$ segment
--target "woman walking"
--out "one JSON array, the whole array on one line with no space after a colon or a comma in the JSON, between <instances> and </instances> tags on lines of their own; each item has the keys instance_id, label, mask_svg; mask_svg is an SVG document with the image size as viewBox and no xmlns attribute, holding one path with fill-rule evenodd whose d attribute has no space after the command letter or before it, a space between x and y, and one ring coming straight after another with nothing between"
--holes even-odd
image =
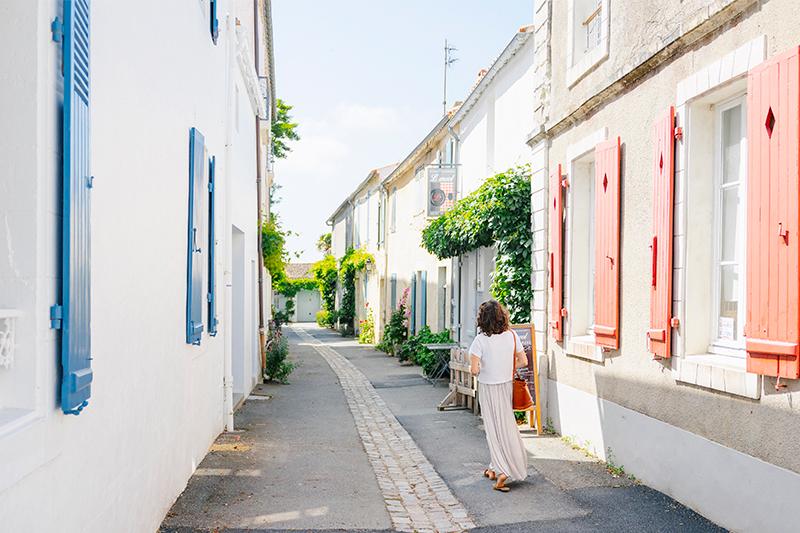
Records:
<instances>
[{"instance_id":1,"label":"woman walking","mask_svg":"<svg viewBox=\"0 0 800 533\"><path fill-rule=\"evenodd\" d=\"M489 467L484 472L484 476L495 482L493 489L503 492L509 492L506 482L524 480L527 476L527 455L517 426L512 408L513 387L512 382L515 369L527 365L527 358L522 344L516 333L509 328L509 316L507 311L498 301L490 300L480 305L477 320L478 334L469 349L472 374L478 376L479 386L479 400L491 461Z\"/></svg>"}]
</instances>

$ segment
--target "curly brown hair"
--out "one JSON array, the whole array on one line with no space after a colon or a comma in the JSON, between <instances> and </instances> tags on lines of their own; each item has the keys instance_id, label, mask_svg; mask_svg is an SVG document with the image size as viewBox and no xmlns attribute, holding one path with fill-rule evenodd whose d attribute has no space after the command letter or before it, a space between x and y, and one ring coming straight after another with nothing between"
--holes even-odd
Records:
<instances>
[{"instance_id":1,"label":"curly brown hair","mask_svg":"<svg viewBox=\"0 0 800 533\"><path fill-rule=\"evenodd\" d=\"M508 330L510 321L509 314L505 307L496 300L488 300L480 305L476 323L481 332L488 336L495 334L500 334Z\"/></svg>"}]
</instances>

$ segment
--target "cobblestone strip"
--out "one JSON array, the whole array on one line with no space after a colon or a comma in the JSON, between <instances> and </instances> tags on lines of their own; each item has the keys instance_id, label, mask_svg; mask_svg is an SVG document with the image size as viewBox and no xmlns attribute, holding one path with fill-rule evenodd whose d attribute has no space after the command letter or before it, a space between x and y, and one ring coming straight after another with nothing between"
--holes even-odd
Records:
<instances>
[{"instance_id":1,"label":"cobblestone strip","mask_svg":"<svg viewBox=\"0 0 800 533\"><path fill-rule=\"evenodd\" d=\"M475 527L465 508L455 497L405 429L400 424L364 374L349 361L330 347L320 342L300 327L293 330L304 340L309 342L327 362L337 375L343 389L362 442L378 481L389 514L395 528L400 531L437 532L450 532L467 530Z\"/></svg>"}]
</instances>

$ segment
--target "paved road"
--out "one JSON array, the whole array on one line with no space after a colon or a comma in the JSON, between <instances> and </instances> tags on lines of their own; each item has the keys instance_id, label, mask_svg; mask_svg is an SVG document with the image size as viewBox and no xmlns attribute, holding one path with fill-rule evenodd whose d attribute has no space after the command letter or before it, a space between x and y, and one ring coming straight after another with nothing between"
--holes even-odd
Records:
<instances>
[{"instance_id":1,"label":"paved road","mask_svg":"<svg viewBox=\"0 0 800 533\"><path fill-rule=\"evenodd\" d=\"M395 359L309 324L289 329L293 358L300 363L289 386L261 385L256 394L270 394L271 400L250 398L235 416L240 433L222 435L164 521L163 532L317 530L370 531L403 530L453 530L476 527L473 531L721 531L713 524L657 491L609 475L601 465L554 438L525 437L530 459L529 479L506 495L493 491L481 472L488 455L480 419L464 411L438 412L435 407L447 389L432 386L419 376L419 368L400 366Z\"/></svg>"}]
</instances>

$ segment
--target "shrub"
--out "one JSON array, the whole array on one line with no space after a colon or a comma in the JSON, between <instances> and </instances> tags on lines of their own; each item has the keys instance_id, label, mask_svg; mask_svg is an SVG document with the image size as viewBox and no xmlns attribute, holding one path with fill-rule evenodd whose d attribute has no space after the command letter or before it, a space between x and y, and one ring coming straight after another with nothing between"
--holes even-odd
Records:
<instances>
[{"instance_id":1,"label":"shrub","mask_svg":"<svg viewBox=\"0 0 800 533\"><path fill-rule=\"evenodd\" d=\"M444 343L451 342L449 331L445 331L433 333L428 326L424 326L417 335L410 338L399 347L398 356L400 360L410 360L414 363L420 365L426 375L430 375L436 369L439 356L436 351L428 349L423 345L428 344Z\"/></svg>"},{"instance_id":2,"label":"shrub","mask_svg":"<svg viewBox=\"0 0 800 533\"><path fill-rule=\"evenodd\" d=\"M266 355L266 374L270 380L286 384L289 376L296 366L291 362L286 360L289 350L289 345L288 341L285 337L281 336L268 344Z\"/></svg>"},{"instance_id":3,"label":"shrub","mask_svg":"<svg viewBox=\"0 0 800 533\"><path fill-rule=\"evenodd\" d=\"M375 329L374 318L372 309L368 309L367 319L359 321L359 337L358 342L361 344L372 344L375 340Z\"/></svg>"},{"instance_id":4,"label":"shrub","mask_svg":"<svg viewBox=\"0 0 800 533\"><path fill-rule=\"evenodd\" d=\"M288 323L291 315L287 310L278 310L273 305L272 310L273 320L275 324L275 328L278 329L284 324Z\"/></svg>"},{"instance_id":5,"label":"shrub","mask_svg":"<svg viewBox=\"0 0 800 533\"><path fill-rule=\"evenodd\" d=\"M335 322L335 314L329 311L321 310L316 313L316 321L319 326L331 328Z\"/></svg>"},{"instance_id":6,"label":"shrub","mask_svg":"<svg viewBox=\"0 0 800 533\"><path fill-rule=\"evenodd\" d=\"M395 352L396 348L407 340L408 336L407 321L407 302L409 291L406 287L401 297L398 308L392 312L389 322L386 326L382 340L377 348L391 355L397 355Z\"/></svg>"}]
</instances>

